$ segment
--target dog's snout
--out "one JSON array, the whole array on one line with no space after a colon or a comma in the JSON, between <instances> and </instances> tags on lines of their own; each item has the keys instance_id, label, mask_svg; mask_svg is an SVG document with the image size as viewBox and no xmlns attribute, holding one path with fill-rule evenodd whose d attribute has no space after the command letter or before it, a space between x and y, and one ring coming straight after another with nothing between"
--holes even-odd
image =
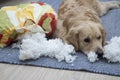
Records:
<instances>
[{"instance_id":1,"label":"dog's snout","mask_svg":"<svg viewBox=\"0 0 120 80\"><path fill-rule=\"evenodd\" d=\"M98 54L103 54L103 50L100 48L98 48L97 51Z\"/></svg>"},{"instance_id":2,"label":"dog's snout","mask_svg":"<svg viewBox=\"0 0 120 80\"><path fill-rule=\"evenodd\" d=\"M97 52L97 54L100 59L103 55L103 50L99 48L98 47L96 54Z\"/></svg>"}]
</instances>

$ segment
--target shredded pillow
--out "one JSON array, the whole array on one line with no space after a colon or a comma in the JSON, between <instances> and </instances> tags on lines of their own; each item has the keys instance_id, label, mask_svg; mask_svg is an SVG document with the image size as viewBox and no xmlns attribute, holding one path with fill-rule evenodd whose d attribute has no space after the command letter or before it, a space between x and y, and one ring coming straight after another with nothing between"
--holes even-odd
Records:
<instances>
[{"instance_id":1,"label":"shredded pillow","mask_svg":"<svg viewBox=\"0 0 120 80\"><path fill-rule=\"evenodd\" d=\"M31 20L32 22L41 26L46 33L47 36L50 36L55 29L56 21L56 19L57 17L55 12L51 6L47 4L42 2L37 2L39 3L30 3L22 4L14 6L10 6L2 7L0 10L0 47L2 48L6 46L12 42L19 34L19 33L15 30L24 26L27 20Z\"/></svg>"},{"instance_id":2,"label":"shredded pillow","mask_svg":"<svg viewBox=\"0 0 120 80\"><path fill-rule=\"evenodd\" d=\"M74 47L73 46L63 42L62 40L58 38L56 39L49 39L49 41L46 37L44 30L39 26L35 24L34 25L26 26L27 27L23 29L23 28L20 30L19 28L19 32L20 31L24 31L24 29L28 31L23 34L24 35L19 36L18 42L20 39L21 44L17 44L13 45L13 49L14 47L18 47L20 50L19 59L23 61L25 60L32 59L36 59L42 57L40 56L45 56L53 58L56 58L60 63L60 61L64 61L68 63L71 63L76 59Z\"/></svg>"}]
</instances>

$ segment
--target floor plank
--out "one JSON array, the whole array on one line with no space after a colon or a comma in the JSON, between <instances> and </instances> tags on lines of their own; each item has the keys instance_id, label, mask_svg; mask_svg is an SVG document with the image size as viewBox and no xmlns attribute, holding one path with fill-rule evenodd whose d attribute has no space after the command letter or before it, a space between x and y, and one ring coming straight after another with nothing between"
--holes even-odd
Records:
<instances>
[{"instance_id":1,"label":"floor plank","mask_svg":"<svg viewBox=\"0 0 120 80\"><path fill-rule=\"evenodd\" d=\"M45 68L39 67L29 66L17 65L13 65L0 63L0 80L120 80L120 77L114 76L105 75L101 74L92 73L80 71L73 71L63 70L55 69Z\"/></svg>"}]
</instances>

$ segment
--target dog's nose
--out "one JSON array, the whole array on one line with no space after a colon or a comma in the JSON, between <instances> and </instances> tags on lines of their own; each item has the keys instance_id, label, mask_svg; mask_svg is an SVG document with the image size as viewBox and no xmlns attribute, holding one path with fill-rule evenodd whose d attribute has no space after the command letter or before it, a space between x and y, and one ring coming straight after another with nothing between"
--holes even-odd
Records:
<instances>
[{"instance_id":1,"label":"dog's nose","mask_svg":"<svg viewBox=\"0 0 120 80\"><path fill-rule=\"evenodd\" d=\"M99 48L98 47L96 54L97 52L98 58L102 58L103 56L103 50Z\"/></svg>"}]
</instances>

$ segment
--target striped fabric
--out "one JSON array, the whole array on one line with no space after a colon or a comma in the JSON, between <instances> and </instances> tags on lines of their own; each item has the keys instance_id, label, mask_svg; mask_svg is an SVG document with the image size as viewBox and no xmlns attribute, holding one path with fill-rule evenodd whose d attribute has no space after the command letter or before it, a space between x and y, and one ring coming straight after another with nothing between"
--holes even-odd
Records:
<instances>
[{"instance_id":1,"label":"striped fabric","mask_svg":"<svg viewBox=\"0 0 120 80\"><path fill-rule=\"evenodd\" d=\"M12 41L17 37L18 33L18 32L15 30L24 26L26 21L29 19L33 21L35 23L41 26L46 32L47 36L50 36L55 29L56 21L57 16L55 12L51 6L45 3L41 2L37 3L31 3L21 4L16 6L12 6L2 7L0 10L0 47L4 47L11 43L11 41Z\"/></svg>"}]
</instances>

